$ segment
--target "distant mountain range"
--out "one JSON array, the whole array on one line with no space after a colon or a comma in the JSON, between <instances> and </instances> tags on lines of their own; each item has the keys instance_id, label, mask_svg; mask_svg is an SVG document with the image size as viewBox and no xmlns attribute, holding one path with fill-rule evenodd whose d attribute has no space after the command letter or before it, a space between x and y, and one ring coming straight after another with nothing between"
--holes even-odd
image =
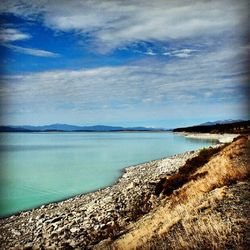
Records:
<instances>
[{"instance_id":1,"label":"distant mountain range","mask_svg":"<svg viewBox=\"0 0 250 250\"><path fill-rule=\"evenodd\" d=\"M102 125L86 126L80 126L64 124L50 124L52 125L34 126L29 125L19 126L0 126L0 132L58 132L107 132L132 131L166 131L163 129L154 128L138 127L131 127L109 126Z\"/></svg>"},{"instance_id":2,"label":"distant mountain range","mask_svg":"<svg viewBox=\"0 0 250 250\"><path fill-rule=\"evenodd\" d=\"M189 127L177 128L172 131L177 132L183 132L202 133L228 133L245 134L249 134L250 132L250 120L246 121L233 122L223 123L219 123L217 122L214 124L209 123L209 125L204 125L193 126Z\"/></svg>"},{"instance_id":3,"label":"distant mountain range","mask_svg":"<svg viewBox=\"0 0 250 250\"><path fill-rule=\"evenodd\" d=\"M128 131L132 132L155 131L155 132L159 131L168 131L172 129L155 128L139 127L132 127L110 126L101 125L85 126L81 126L65 124L49 124L51 125L34 126L30 125L16 126L9 125L11 126L0 126L0 132L117 132ZM217 120L219 121L209 122L203 123L197 126L204 126L202 127L210 126L228 124L238 123L245 122L242 120Z\"/></svg>"},{"instance_id":4,"label":"distant mountain range","mask_svg":"<svg viewBox=\"0 0 250 250\"><path fill-rule=\"evenodd\" d=\"M208 122L200 124L199 126L206 126L220 124L228 124L240 122L244 122L244 120L238 120L240 119L236 120L229 119L227 120L219 120L212 122Z\"/></svg>"}]
</instances>

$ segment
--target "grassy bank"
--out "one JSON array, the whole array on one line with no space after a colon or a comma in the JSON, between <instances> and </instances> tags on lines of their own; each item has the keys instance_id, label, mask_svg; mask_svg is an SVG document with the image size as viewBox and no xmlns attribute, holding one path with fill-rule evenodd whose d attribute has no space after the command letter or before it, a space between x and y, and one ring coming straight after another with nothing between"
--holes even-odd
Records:
<instances>
[{"instance_id":1,"label":"grassy bank","mask_svg":"<svg viewBox=\"0 0 250 250\"><path fill-rule=\"evenodd\" d=\"M247 137L242 137L237 139L229 145L216 149L208 149L202 150L198 156L187 161L186 163L176 174L162 178L156 186L155 195L162 197L162 204L153 211L148 214L129 226L124 234L115 239L108 239L98 244L94 249L246 249L249 245L249 221L248 223L249 205L249 141Z\"/></svg>"}]
</instances>

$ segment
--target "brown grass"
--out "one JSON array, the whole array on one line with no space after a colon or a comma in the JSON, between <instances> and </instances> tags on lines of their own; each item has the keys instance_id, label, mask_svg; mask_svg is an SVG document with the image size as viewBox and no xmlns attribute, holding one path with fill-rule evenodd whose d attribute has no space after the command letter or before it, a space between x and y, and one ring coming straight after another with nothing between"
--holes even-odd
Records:
<instances>
[{"instance_id":1,"label":"brown grass","mask_svg":"<svg viewBox=\"0 0 250 250\"><path fill-rule=\"evenodd\" d=\"M153 250L166 249L173 249L177 250L186 249L228 249L229 246L238 246L243 244L241 234L236 231L240 231L240 230L233 220L224 222L219 215L210 214L205 217L200 218L199 214L197 218L187 219L176 225L175 228L174 233L170 234L169 232L159 235L159 237L152 238L149 242L146 243L147 247L139 247L136 249L149 249ZM227 240L230 236L230 242Z\"/></svg>"},{"instance_id":2,"label":"brown grass","mask_svg":"<svg viewBox=\"0 0 250 250\"><path fill-rule=\"evenodd\" d=\"M217 212L218 204L227 199L235 200L227 189L228 186L249 177L249 142L246 137L241 137L225 148L218 153L216 152L203 151L195 160L187 162L186 166L175 175L167 178L161 181L161 193L168 195L164 201L163 205L159 207L155 210L127 228L128 232L116 240L105 241L98 245L96 249L170 249L227 249L234 246L240 247L243 243L241 232L242 230L242 222L236 212L225 212L231 210L230 206L221 211ZM217 153L216 155L212 157L213 153ZM160 189L158 185L158 196Z\"/></svg>"},{"instance_id":3,"label":"brown grass","mask_svg":"<svg viewBox=\"0 0 250 250\"><path fill-rule=\"evenodd\" d=\"M170 195L179 188L183 186L186 183L192 180L196 180L201 177L204 176L205 172L203 173L198 173L194 175L193 174L196 170L205 164L210 160L212 156L219 152L224 146L224 144L222 147L218 148L214 148L202 149L199 153L199 155L190 159L188 159L184 166L179 169L178 173L177 173L173 175L162 178L156 186L155 190L155 194L159 196L161 194L169 196Z\"/></svg>"}]
</instances>

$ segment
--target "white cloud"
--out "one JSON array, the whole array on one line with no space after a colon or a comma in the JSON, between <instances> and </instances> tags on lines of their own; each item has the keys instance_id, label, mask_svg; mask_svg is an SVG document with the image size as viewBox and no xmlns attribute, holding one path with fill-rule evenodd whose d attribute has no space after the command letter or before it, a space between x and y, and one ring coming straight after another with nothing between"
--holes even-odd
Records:
<instances>
[{"instance_id":1,"label":"white cloud","mask_svg":"<svg viewBox=\"0 0 250 250\"><path fill-rule=\"evenodd\" d=\"M27 54L34 56L43 57L57 57L60 55L59 54L48 51L35 48L27 48L11 44L14 42L25 40L27 40L31 38L31 35L26 33L24 33L19 30L12 28L3 28L1 29L0 30L0 44L1 44L6 47L20 53Z\"/></svg>"},{"instance_id":2,"label":"white cloud","mask_svg":"<svg viewBox=\"0 0 250 250\"><path fill-rule=\"evenodd\" d=\"M163 53L163 55L171 56L173 57L186 58L191 56L191 54L194 54L192 53L197 52L197 51L198 50L190 49L184 48L186 49L172 50L168 51Z\"/></svg>"},{"instance_id":3,"label":"white cloud","mask_svg":"<svg viewBox=\"0 0 250 250\"><path fill-rule=\"evenodd\" d=\"M149 48L148 48L146 52L143 54L154 56L152 55L157 55L157 53L153 52L153 50Z\"/></svg>"},{"instance_id":4,"label":"white cloud","mask_svg":"<svg viewBox=\"0 0 250 250\"><path fill-rule=\"evenodd\" d=\"M34 56L43 57L56 57L60 56L59 54L44 50L37 49L31 48L26 48L19 46L8 44L4 44L4 46L9 48L17 52Z\"/></svg>"},{"instance_id":5,"label":"white cloud","mask_svg":"<svg viewBox=\"0 0 250 250\"><path fill-rule=\"evenodd\" d=\"M16 29L12 28L3 28L5 29L0 29L0 41L1 43L12 42L22 40L26 40L31 38L32 37L28 34L22 32Z\"/></svg>"},{"instance_id":6,"label":"white cloud","mask_svg":"<svg viewBox=\"0 0 250 250\"><path fill-rule=\"evenodd\" d=\"M30 18L39 18L50 28L61 31L74 31L79 35L89 33L95 41L95 45L101 51L105 51L140 41L163 41L181 39L188 39L203 36L212 36L229 32L238 35L243 25L243 19L247 14L246 1L221 0L205 1L194 1L189 0L184 2L174 1L149 0L141 1L121 1L117 0L109 1L88 0L84 1L79 0L73 1L41 1L31 0L27 2L15 0L6 0L2 5L2 12L10 12ZM183 53L178 56L183 57L187 55Z\"/></svg>"},{"instance_id":7,"label":"white cloud","mask_svg":"<svg viewBox=\"0 0 250 250\"><path fill-rule=\"evenodd\" d=\"M183 104L211 102L230 102L243 99L242 87L244 86L244 80L241 62L237 58L238 54L224 47L224 50L191 57L187 64L185 60L170 61L172 62L143 61L133 65L114 67L104 67L92 69L49 71L37 73L3 76L3 82L9 83L1 87L1 96L6 102L7 107L28 107L34 109L38 108L45 110L48 108L56 110L67 106L69 110L72 109L84 112L92 110L99 110L103 107L108 107L113 110L122 109L129 107L143 107L147 110L147 105L160 106L177 105L181 102ZM230 73L230 77L226 76Z\"/></svg>"}]
</instances>

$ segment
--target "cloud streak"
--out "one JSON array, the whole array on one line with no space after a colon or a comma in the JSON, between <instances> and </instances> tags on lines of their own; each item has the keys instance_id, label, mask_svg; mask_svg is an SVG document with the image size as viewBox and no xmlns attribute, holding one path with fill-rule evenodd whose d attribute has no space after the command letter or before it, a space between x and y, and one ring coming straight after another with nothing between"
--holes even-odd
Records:
<instances>
[{"instance_id":1,"label":"cloud streak","mask_svg":"<svg viewBox=\"0 0 250 250\"><path fill-rule=\"evenodd\" d=\"M13 28L3 28L1 29L0 30L0 44L3 46L13 50L16 52L30 55L34 56L43 57L57 57L60 55L59 54L44 50L33 48L27 48L11 44L14 42L16 42L31 39L31 35L25 33Z\"/></svg>"},{"instance_id":2,"label":"cloud streak","mask_svg":"<svg viewBox=\"0 0 250 250\"><path fill-rule=\"evenodd\" d=\"M4 29L0 29L0 41L1 43L12 42L17 41L30 39L31 37L30 35L22 32L16 29L11 28L8 28Z\"/></svg>"},{"instance_id":3,"label":"cloud streak","mask_svg":"<svg viewBox=\"0 0 250 250\"><path fill-rule=\"evenodd\" d=\"M168 51L163 53L163 55L165 55L173 57L185 58L189 57L195 52L197 52L197 50L189 49L185 48L185 49L174 50Z\"/></svg>"},{"instance_id":4,"label":"cloud streak","mask_svg":"<svg viewBox=\"0 0 250 250\"><path fill-rule=\"evenodd\" d=\"M31 48L26 48L19 46L8 44L4 44L4 46L13 50L17 52L34 56L41 57L57 57L61 56L59 54L44 50L37 49Z\"/></svg>"}]
</instances>

